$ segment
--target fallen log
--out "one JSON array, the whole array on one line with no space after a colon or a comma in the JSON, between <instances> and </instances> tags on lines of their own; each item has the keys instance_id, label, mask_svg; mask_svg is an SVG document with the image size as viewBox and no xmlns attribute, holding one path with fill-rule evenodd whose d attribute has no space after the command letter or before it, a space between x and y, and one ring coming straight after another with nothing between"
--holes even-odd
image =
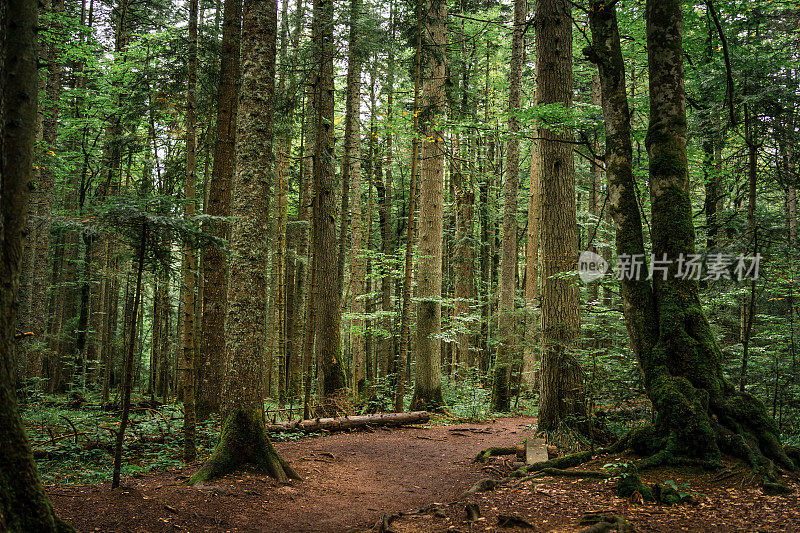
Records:
<instances>
[{"instance_id":1,"label":"fallen log","mask_svg":"<svg viewBox=\"0 0 800 533\"><path fill-rule=\"evenodd\" d=\"M398 426L428 422L430 417L427 411L416 411L415 412L395 413L349 416L332 418L321 418L305 420L290 421L266 425L266 431L271 432L300 431L340 431L371 426Z\"/></svg>"}]
</instances>

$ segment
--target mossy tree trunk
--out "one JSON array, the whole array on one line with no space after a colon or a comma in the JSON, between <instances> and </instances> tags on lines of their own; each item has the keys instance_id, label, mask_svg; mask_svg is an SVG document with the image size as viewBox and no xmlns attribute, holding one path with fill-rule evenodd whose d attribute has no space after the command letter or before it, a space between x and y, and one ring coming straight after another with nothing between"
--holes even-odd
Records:
<instances>
[{"instance_id":1,"label":"mossy tree trunk","mask_svg":"<svg viewBox=\"0 0 800 533\"><path fill-rule=\"evenodd\" d=\"M263 421L262 377L266 343L268 243L267 238L270 189L275 174L273 148L273 109L277 24L277 0L247 0L244 4L242 34L242 87L238 110L237 159L233 185L231 212L234 220L230 241L232 250L227 298L225 359L226 367L223 400L224 421L219 442L208 462L190 479L190 483L198 483L222 476L247 463L281 481L298 477L294 471L276 452L265 433Z\"/></svg>"},{"instance_id":2,"label":"mossy tree trunk","mask_svg":"<svg viewBox=\"0 0 800 533\"><path fill-rule=\"evenodd\" d=\"M42 487L24 427L18 411L14 380L13 344L15 313L23 251L23 231L25 227L33 173L33 157L37 104L37 64L36 49L37 3L31 0L11 0L0 5L0 138L0 262L0 429L0 531L73 531L56 517L49 500Z\"/></svg>"},{"instance_id":3,"label":"mossy tree trunk","mask_svg":"<svg viewBox=\"0 0 800 533\"><path fill-rule=\"evenodd\" d=\"M653 256L672 261L666 274L656 270L652 285L646 280L622 280L623 308L632 346L643 370L645 387L657 413L655 427L639 433L631 442L636 451L653 454L647 464L678 462L686 458L717 464L723 451L742 458L766 475L771 477L773 462L788 470L794 467L781 448L776 427L761 403L749 394L737 392L722 374L722 356L700 303L697 280L678 276L678 257L694 254L694 236L686 155L686 124L682 58L681 5L678 0L649 1L647 5L647 30L650 77L650 123L646 142L650 163ZM606 166L609 183L611 211L616 227L617 254L644 254L642 227L633 186L629 115L625 92L625 78L614 6L596 0L589 14L594 45L585 52L599 66L606 133Z\"/></svg>"}]
</instances>

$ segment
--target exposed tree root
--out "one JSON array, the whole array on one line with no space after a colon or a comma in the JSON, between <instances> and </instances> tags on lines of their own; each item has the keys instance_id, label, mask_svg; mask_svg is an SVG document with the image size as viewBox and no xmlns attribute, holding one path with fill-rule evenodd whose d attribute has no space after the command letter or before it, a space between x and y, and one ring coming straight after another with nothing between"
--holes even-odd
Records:
<instances>
[{"instance_id":1,"label":"exposed tree root","mask_svg":"<svg viewBox=\"0 0 800 533\"><path fill-rule=\"evenodd\" d=\"M611 513L590 513L585 515L579 520L579 525L584 526L590 526L580 531L580 533L604 533L614 531L622 533L633 533L634 529L625 519Z\"/></svg>"},{"instance_id":2,"label":"exposed tree root","mask_svg":"<svg viewBox=\"0 0 800 533\"><path fill-rule=\"evenodd\" d=\"M230 413L222 426L219 442L209 460L190 478L189 483L193 484L209 481L226 475L246 465L252 466L258 472L267 474L281 482L286 482L290 479L301 479L289 463L278 454L267 437L261 417L256 413L252 413L238 408Z\"/></svg>"},{"instance_id":3,"label":"exposed tree root","mask_svg":"<svg viewBox=\"0 0 800 533\"><path fill-rule=\"evenodd\" d=\"M469 489L459 497L462 498L480 492L490 491L510 478L504 478L498 481L490 478L486 478L480 480Z\"/></svg>"},{"instance_id":4,"label":"exposed tree root","mask_svg":"<svg viewBox=\"0 0 800 533\"><path fill-rule=\"evenodd\" d=\"M641 495L641 499L645 501L655 502L656 498L651 489L643 484L638 474L633 473L629 473L622 476L617 483L616 489L618 497L625 498L630 498L636 491Z\"/></svg>"},{"instance_id":5,"label":"exposed tree root","mask_svg":"<svg viewBox=\"0 0 800 533\"><path fill-rule=\"evenodd\" d=\"M477 455L474 459L473 462L485 463L492 457L510 455L514 455L518 454L518 449L514 446L512 447L491 447L481 451Z\"/></svg>"},{"instance_id":6,"label":"exposed tree root","mask_svg":"<svg viewBox=\"0 0 800 533\"><path fill-rule=\"evenodd\" d=\"M522 477L527 473L540 471L547 468L562 469L574 467L591 460L592 456L591 452L586 451L568 455L562 457L535 463L522 467L516 471L517 475L514 477Z\"/></svg>"},{"instance_id":7,"label":"exposed tree root","mask_svg":"<svg viewBox=\"0 0 800 533\"><path fill-rule=\"evenodd\" d=\"M723 453L743 460L766 482L776 482L779 470L792 471L798 468L790 457L780 443L778 430L761 402L751 395L735 391L729 383L723 381L713 394L704 388L697 388L685 378L673 376L664 370L651 378L648 389L657 413L655 425L634 429L607 450L617 453L629 448L635 453L646 458L637 464L638 471L659 466L689 465L709 469L720 468Z\"/></svg>"}]
</instances>

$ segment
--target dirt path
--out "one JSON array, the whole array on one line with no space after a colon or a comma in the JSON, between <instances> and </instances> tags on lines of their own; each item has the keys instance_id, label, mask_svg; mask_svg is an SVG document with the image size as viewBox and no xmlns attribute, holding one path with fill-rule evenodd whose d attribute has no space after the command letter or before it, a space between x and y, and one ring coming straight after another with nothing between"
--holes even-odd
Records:
<instances>
[{"instance_id":1,"label":"dirt path","mask_svg":"<svg viewBox=\"0 0 800 533\"><path fill-rule=\"evenodd\" d=\"M356 530L371 526L383 514L423 507L434 502L447 502L461 494L479 479L486 476L472 459L482 448L518 444L529 432L528 427L534 420L530 418L504 418L493 423L399 429L333 435L294 442L277 443L276 447L294 466L304 480L281 486L268 478L245 473L229 477L204 487L188 487L183 482L198 466L125 479L121 491L110 491L110 484L83 486L53 487L50 492L56 511L81 531L155 532L160 531L319 531L330 532Z\"/></svg>"}]
</instances>

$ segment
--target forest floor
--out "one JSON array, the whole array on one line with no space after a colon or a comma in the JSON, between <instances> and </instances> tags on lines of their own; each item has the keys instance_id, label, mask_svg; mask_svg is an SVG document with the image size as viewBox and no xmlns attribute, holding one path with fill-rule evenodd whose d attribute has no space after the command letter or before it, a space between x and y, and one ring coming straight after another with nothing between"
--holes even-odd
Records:
<instances>
[{"instance_id":1,"label":"forest floor","mask_svg":"<svg viewBox=\"0 0 800 533\"><path fill-rule=\"evenodd\" d=\"M788 496L764 496L744 468L731 464L722 474L682 470L654 470L642 478L646 482L673 480L678 487L694 496L694 503L669 507L632 503L614 496L614 482L568 478L542 478L458 498L481 478L499 478L510 472L512 458L496 458L488 464L472 463L476 453L490 446L513 446L532 433L533 418L515 417L489 422L334 434L323 437L276 443L276 447L304 479L282 485L267 477L243 472L203 486L189 486L184 482L200 465L154 473L139 473L124 479L120 490L111 491L109 482L98 485L67 485L48 487L57 513L81 531L157 532L168 531L318 531L327 532L380 530L383 523L396 532L461 531L514 531L530 525L533 531L582 531L579 521L584 512L601 511L624 517L638 531L800 531L800 484L796 478L788 482L796 491ZM623 457L602 457L580 468L600 470L606 464L631 460ZM465 504L476 503L483 517L471 523L466 520ZM517 527L500 527L501 515L518 517Z\"/></svg>"}]
</instances>

